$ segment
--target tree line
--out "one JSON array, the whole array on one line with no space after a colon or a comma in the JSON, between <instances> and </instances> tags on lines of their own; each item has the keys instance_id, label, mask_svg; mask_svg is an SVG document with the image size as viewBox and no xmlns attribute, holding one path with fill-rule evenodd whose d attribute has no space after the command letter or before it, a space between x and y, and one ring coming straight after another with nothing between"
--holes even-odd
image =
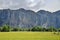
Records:
<instances>
[{"instance_id":1,"label":"tree line","mask_svg":"<svg viewBox=\"0 0 60 40\"><path fill-rule=\"evenodd\" d=\"M42 28L41 26L37 26L30 28L21 28L15 27L17 28L12 28L8 25L3 25L5 26L0 27L0 32L5 32L16 31L31 31L36 32L34 31L39 32L60 32L60 28L49 27L47 28Z\"/></svg>"}]
</instances>

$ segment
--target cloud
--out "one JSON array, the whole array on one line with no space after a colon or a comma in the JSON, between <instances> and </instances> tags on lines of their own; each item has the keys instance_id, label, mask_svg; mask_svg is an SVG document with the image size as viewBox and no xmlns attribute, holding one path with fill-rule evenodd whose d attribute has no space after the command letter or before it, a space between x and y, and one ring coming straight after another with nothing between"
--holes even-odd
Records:
<instances>
[{"instance_id":1,"label":"cloud","mask_svg":"<svg viewBox=\"0 0 60 40\"><path fill-rule=\"evenodd\" d=\"M6 9L10 8L11 9L15 9L24 8L28 10L35 10L33 11L44 10L51 11L52 12L60 9L60 0L0 0L0 9Z\"/></svg>"},{"instance_id":2,"label":"cloud","mask_svg":"<svg viewBox=\"0 0 60 40\"><path fill-rule=\"evenodd\" d=\"M60 10L60 0L46 0L45 5L45 6L40 9L42 9L47 10L53 12L59 10Z\"/></svg>"}]
</instances>

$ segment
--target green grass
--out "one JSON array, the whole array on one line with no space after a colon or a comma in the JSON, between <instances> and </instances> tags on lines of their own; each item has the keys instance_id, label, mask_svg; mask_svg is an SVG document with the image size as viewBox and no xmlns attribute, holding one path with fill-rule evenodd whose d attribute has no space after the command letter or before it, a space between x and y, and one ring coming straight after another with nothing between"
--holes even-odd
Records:
<instances>
[{"instance_id":1,"label":"green grass","mask_svg":"<svg viewBox=\"0 0 60 40\"><path fill-rule=\"evenodd\" d=\"M60 35L54 34L51 32L0 32L0 40L60 40Z\"/></svg>"}]
</instances>

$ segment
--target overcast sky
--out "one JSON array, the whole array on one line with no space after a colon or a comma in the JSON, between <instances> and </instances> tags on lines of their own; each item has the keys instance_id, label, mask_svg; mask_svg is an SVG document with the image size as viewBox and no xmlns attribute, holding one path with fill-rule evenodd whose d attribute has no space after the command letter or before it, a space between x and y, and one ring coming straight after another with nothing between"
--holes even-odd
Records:
<instances>
[{"instance_id":1,"label":"overcast sky","mask_svg":"<svg viewBox=\"0 0 60 40\"><path fill-rule=\"evenodd\" d=\"M38 11L39 10L45 10L53 12L59 10L60 10L60 0L0 0L0 9L9 9L7 8L14 9L15 10L20 8L24 8L28 10Z\"/></svg>"}]
</instances>

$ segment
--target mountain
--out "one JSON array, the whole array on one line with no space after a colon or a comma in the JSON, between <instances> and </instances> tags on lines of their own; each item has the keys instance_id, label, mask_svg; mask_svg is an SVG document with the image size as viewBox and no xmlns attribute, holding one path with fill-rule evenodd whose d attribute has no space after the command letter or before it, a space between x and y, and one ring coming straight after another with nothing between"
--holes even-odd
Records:
<instances>
[{"instance_id":1,"label":"mountain","mask_svg":"<svg viewBox=\"0 0 60 40\"><path fill-rule=\"evenodd\" d=\"M0 26L7 24L11 26L12 27L16 27L29 28L36 26L49 27L53 26L57 28L60 28L60 11L57 11L52 13L48 11L42 10L41 10L37 12L35 12L31 10L26 10L22 8L20 9L15 10L7 9L0 10Z\"/></svg>"}]
</instances>

